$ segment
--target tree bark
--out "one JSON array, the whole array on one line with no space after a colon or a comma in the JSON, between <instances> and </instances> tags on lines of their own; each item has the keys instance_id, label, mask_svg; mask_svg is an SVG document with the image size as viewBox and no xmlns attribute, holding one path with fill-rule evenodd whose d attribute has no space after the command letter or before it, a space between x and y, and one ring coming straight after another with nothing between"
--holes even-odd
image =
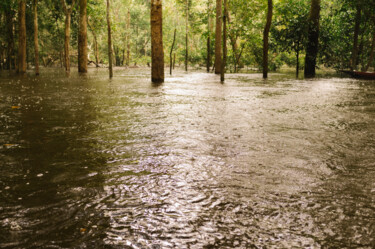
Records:
<instances>
[{"instance_id":1,"label":"tree bark","mask_svg":"<svg viewBox=\"0 0 375 249\"><path fill-rule=\"evenodd\" d=\"M359 2L357 5L357 10L355 19L355 23L353 41L353 46L351 62L350 61L351 70L356 70L357 68L357 59L359 47L358 46L358 39L360 31L361 13L361 6Z\"/></svg>"},{"instance_id":2,"label":"tree bark","mask_svg":"<svg viewBox=\"0 0 375 249\"><path fill-rule=\"evenodd\" d=\"M215 74L220 74L222 59L222 0L216 0L216 24L215 43Z\"/></svg>"},{"instance_id":3,"label":"tree bark","mask_svg":"<svg viewBox=\"0 0 375 249\"><path fill-rule=\"evenodd\" d=\"M265 80L268 76L268 61L269 41L269 32L271 27L273 10L273 2L272 0L268 0L268 5L267 18L265 27L263 35L263 77Z\"/></svg>"},{"instance_id":4,"label":"tree bark","mask_svg":"<svg viewBox=\"0 0 375 249\"><path fill-rule=\"evenodd\" d=\"M19 3L18 15L19 21L19 38L18 59L18 65L17 72L21 74L26 73L27 62L26 61L26 10L26 4L25 0L20 0Z\"/></svg>"},{"instance_id":5,"label":"tree bark","mask_svg":"<svg viewBox=\"0 0 375 249\"><path fill-rule=\"evenodd\" d=\"M207 29L208 27L207 33L208 31L207 40L207 60L206 65L208 74L210 72L211 62L211 29L212 27L211 22L212 24L211 15L211 0L208 0L207 10L208 16L208 24Z\"/></svg>"},{"instance_id":6,"label":"tree bark","mask_svg":"<svg viewBox=\"0 0 375 249\"><path fill-rule=\"evenodd\" d=\"M185 71L188 71L188 52L189 54L188 45L188 32L189 16L189 0L186 0L186 35L185 39L186 44L184 45L186 45L185 56Z\"/></svg>"},{"instance_id":7,"label":"tree bark","mask_svg":"<svg viewBox=\"0 0 375 249\"><path fill-rule=\"evenodd\" d=\"M33 4L34 20L34 38L35 56L35 74L38 75L39 75L39 51L38 34L38 23L37 8L38 0L34 0Z\"/></svg>"},{"instance_id":8,"label":"tree bark","mask_svg":"<svg viewBox=\"0 0 375 249\"><path fill-rule=\"evenodd\" d=\"M163 47L162 24L162 0L151 0L151 45L152 49L151 54L152 52L152 83L160 83L164 82L164 56Z\"/></svg>"},{"instance_id":9,"label":"tree bark","mask_svg":"<svg viewBox=\"0 0 375 249\"><path fill-rule=\"evenodd\" d=\"M70 37L71 17L72 9L74 8L75 2L77 0L73 0L72 3L71 7L68 8L66 4L65 0L61 0L61 4L62 4L65 16L65 21L64 40L64 64L66 72L70 72Z\"/></svg>"},{"instance_id":10,"label":"tree bark","mask_svg":"<svg viewBox=\"0 0 375 249\"><path fill-rule=\"evenodd\" d=\"M110 0L107 0L106 16L107 20L108 40L108 51L109 69L109 77L112 78L113 76L113 70L112 59L113 55L112 48L112 38L111 29L110 12Z\"/></svg>"},{"instance_id":11,"label":"tree bark","mask_svg":"<svg viewBox=\"0 0 375 249\"><path fill-rule=\"evenodd\" d=\"M172 56L175 43L176 39L176 29L175 27L173 40L170 52L170 75L172 75L173 61Z\"/></svg>"},{"instance_id":12,"label":"tree bark","mask_svg":"<svg viewBox=\"0 0 375 249\"><path fill-rule=\"evenodd\" d=\"M316 73L316 62L319 46L319 34L320 26L319 28L320 10L320 0L311 0L311 7L308 20L308 39L306 48L305 67L304 76L307 78L311 78L315 77Z\"/></svg>"},{"instance_id":13,"label":"tree bark","mask_svg":"<svg viewBox=\"0 0 375 249\"><path fill-rule=\"evenodd\" d=\"M79 23L78 44L78 71L81 73L87 73L88 58L87 45L87 0L79 0L79 7L80 5L79 14Z\"/></svg>"},{"instance_id":14,"label":"tree bark","mask_svg":"<svg viewBox=\"0 0 375 249\"><path fill-rule=\"evenodd\" d=\"M222 59L220 74L221 72L221 82L224 82L225 80L226 63L227 57L227 21L228 9L228 5L227 0L224 0L224 6L223 25L223 61Z\"/></svg>"}]
</instances>

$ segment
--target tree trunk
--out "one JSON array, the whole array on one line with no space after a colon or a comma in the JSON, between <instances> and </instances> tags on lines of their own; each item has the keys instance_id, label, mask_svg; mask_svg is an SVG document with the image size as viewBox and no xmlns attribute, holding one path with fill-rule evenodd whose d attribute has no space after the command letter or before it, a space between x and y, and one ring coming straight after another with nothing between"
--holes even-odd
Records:
<instances>
[{"instance_id":1,"label":"tree trunk","mask_svg":"<svg viewBox=\"0 0 375 249\"><path fill-rule=\"evenodd\" d=\"M207 60L206 65L208 74L210 72L211 62L211 26L212 28L211 22L212 24L211 15L211 0L208 0L207 13L208 11L208 28L207 45Z\"/></svg>"},{"instance_id":2,"label":"tree trunk","mask_svg":"<svg viewBox=\"0 0 375 249\"><path fill-rule=\"evenodd\" d=\"M296 52L296 58L297 62L296 67L296 77L298 80L299 74L299 51L300 53L299 49L299 47Z\"/></svg>"},{"instance_id":3,"label":"tree trunk","mask_svg":"<svg viewBox=\"0 0 375 249\"><path fill-rule=\"evenodd\" d=\"M126 38L127 42L127 54L126 65L129 66L130 62L130 22L131 18L130 11L128 8L127 19L127 35L126 33L127 39Z\"/></svg>"},{"instance_id":4,"label":"tree trunk","mask_svg":"<svg viewBox=\"0 0 375 249\"><path fill-rule=\"evenodd\" d=\"M151 50L152 56L152 83L160 83L164 82L164 55L163 48L162 25L162 0L151 0L151 41L152 52Z\"/></svg>"},{"instance_id":5,"label":"tree trunk","mask_svg":"<svg viewBox=\"0 0 375 249\"><path fill-rule=\"evenodd\" d=\"M269 33L272 21L273 7L273 2L272 0L268 0L268 5L267 18L263 36L263 77L265 80L268 76L268 59L269 41Z\"/></svg>"},{"instance_id":6,"label":"tree trunk","mask_svg":"<svg viewBox=\"0 0 375 249\"><path fill-rule=\"evenodd\" d=\"M222 59L222 0L216 0L216 24L215 43L215 74L220 74Z\"/></svg>"},{"instance_id":7,"label":"tree trunk","mask_svg":"<svg viewBox=\"0 0 375 249\"><path fill-rule=\"evenodd\" d=\"M361 14L361 7L359 3L357 5L357 10L355 20L354 34L353 41L353 46L351 62L350 61L351 70L355 70L357 69L357 65L358 47L358 39L360 30Z\"/></svg>"},{"instance_id":8,"label":"tree trunk","mask_svg":"<svg viewBox=\"0 0 375 249\"><path fill-rule=\"evenodd\" d=\"M26 10L26 4L25 0L20 0L19 3L18 15L19 21L19 38L18 59L18 65L17 72L21 74L26 73L27 62L26 61Z\"/></svg>"},{"instance_id":9,"label":"tree trunk","mask_svg":"<svg viewBox=\"0 0 375 249\"><path fill-rule=\"evenodd\" d=\"M224 0L224 6L223 25L223 61L222 59L220 74L221 72L221 82L224 82L225 80L226 63L227 55L227 21L228 9L228 5L227 0Z\"/></svg>"},{"instance_id":10,"label":"tree trunk","mask_svg":"<svg viewBox=\"0 0 375 249\"><path fill-rule=\"evenodd\" d=\"M65 15L65 30L64 49L64 63L66 72L70 72L70 31L71 19L71 15L72 14L68 13L66 14Z\"/></svg>"},{"instance_id":11,"label":"tree trunk","mask_svg":"<svg viewBox=\"0 0 375 249\"><path fill-rule=\"evenodd\" d=\"M173 71L175 69L176 57L176 53L174 53L173 64Z\"/></svg>"},{"instance_id":12,"label":"tree trunk","mask_svg":"<svg viewBox=\"0 0 375 249\"><path fill-rule=\"evenodd\" d=\"M33 4L34 20L34 37L35 55L35 74L38 75L39 75L39 52L38 35L38 23L37 8L38 0L34 0Z\"/></svg>"},{"instance_id":13,"label":"tree trunk","mask_svg":"<svg viewBox=\"0 0 375 249\"><path fill-rule=\"evenodd\" d=\"M13 24L13 16L12 11L11 9L7 9L5 13L6 23L7 31L6 29L7 35L7 46L6 65L6 69L11 70L14 65L15 65L14 60L14 43Z\"/></svg>"},{"instance_id":14,"label":"tree trunk","mask_svg":"<svg viewBox=\"0 0 375 249\"><path fill-rule=\"evenodd\" d=\"M112 78L113 76L113 70L112 59L113 55L112 48L112 38L111 29L110 12L110 2L111 1L107 0L106 16L107 20L108 38L108 51L109 69L109 77Z\"/></svg>"},{"instance_id":15,"label":"tree trunk","mask_svg":"<svg viewBox=\"0 0 375 249\"><path fill-rule=\"evenodd\" d=\"M366 66L364 69L365 72L368 71L369 68L373 62L374 57L375 43L375 31L373 31L372 45L371 46L370 57Z\"/></svg>"},{"instance_id":16,"label":"tree trunk","mask_svg":"<svg viewBox=\"0 0 375 249\"><path fill-rule=\"evenodd\" d=\"M188 26L189 22L188 24L189 18L189 3L188 1L190 0L186 0L186 38L185 36L186 40L185 42L186 42L185 46L186 44L185 57L185 71L188 71L188 51L189 53L188 46Z\"/></svg>"},{"instance_id":17,"label":"tree trunk","mask_svg":"<svg viewBox=\"0 0 375 249\"><path fill-rule=\"evenodd\" d=\"M87 73L88 58L87 45L87 0L79 0L79 24L78 45L78 71L81 73Z\"/></svg>"},{"instance_id":18,"label":"tree trunk","mask_svg":"<svg viewBox=\"0 0 375 249\"><path fill-rule=\"evenodd\" d=\"M315 77L316 71L316 61L318 52L319 40L319 32L320 26L319 28L320 10L320 0L311 0L311 7L308 20L308 39L306 48L305 67L304 76L307 78L311 78Z\"/></svg>"},{"instance_id":19,"label":"tree trunk","mask_svg":"<svg viewBox=\"0 0 375 249\"><path fill-rule=\"evenodd\" d=\"M172 70L173 66L172 63L173 65L172 56L174 47L176 38L176 29L175 27L173 40L170 52L170 75L172 75Z\"/></svg>"}]
</instances>

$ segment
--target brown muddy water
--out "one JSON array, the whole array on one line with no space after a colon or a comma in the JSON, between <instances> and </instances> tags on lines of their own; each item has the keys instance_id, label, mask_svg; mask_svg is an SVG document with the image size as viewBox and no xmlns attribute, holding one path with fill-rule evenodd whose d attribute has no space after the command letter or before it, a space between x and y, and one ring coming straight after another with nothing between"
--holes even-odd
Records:
<instances>
[{"instance_id":1,"label":"brown muddy water","mask_svg":"<svg viewBox=\"0 0 375 249\"><path fill-rule=\"evenodd\" d=\"M106 70L93 70L85 77L73 73L68 79L61 71L47 70L38 78L32 76L21 78L2 74L0 80L0 248L375 248L375 82L332 77L309 80L295 80L292 75L271 74L269 80L263 81L260 74L243 74L229 75L225 84L220 84L218 76L201 72L185 73L181 71L159 86L151 85L148 69L117 70L113 79L109 81Z\"/></svg>"}]
</instances>

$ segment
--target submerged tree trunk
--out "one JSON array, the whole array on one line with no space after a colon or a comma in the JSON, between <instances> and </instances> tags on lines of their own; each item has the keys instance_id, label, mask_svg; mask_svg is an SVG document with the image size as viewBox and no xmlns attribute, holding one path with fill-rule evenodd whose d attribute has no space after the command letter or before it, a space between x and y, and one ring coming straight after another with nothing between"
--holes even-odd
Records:
<instances>
[{"instance_id":1,"label":"submerged tree trunk","mask_svg":"<svg viewBox=\"0 0 375 249\"><path fill-rule=\"evenodd\" d=\"M151 0L151 42L152 52L151 50L152 56L152 83L160 83L164 82L164 55L163 48L162 25L162 0Z\"/></svg>"},{"instance_id":2,"label":"submerged tree trunk","mask_svg":"<svg viewBox=\"0 0 375 249\"><path fill-rule=\"evenodd\" d=\"M208 31L207 40L207 60L206 65L208 74L210 72L211 62L211 30L212 26L211 13L211 0L208 0L207 13L208 11L208 20L207 33Z\"/></svg>"},{"instance_id":3,"label":"submerged tree trunk","mask_svg":"<svg viewBox=\"0 0 375 249\"><path fill-rule=\"evenodd\" d=\"M110 0L107 0L107 4L106 13L107 20L108 38L108 51L109 69L109 77L111 78L113 77L113 73L112 56L112 40L110 16Z\"/></svg>"},{"instance_id":4,"label":"submerged tree trunk","mask_svg":"<svg viewBox=\"0 0 375 249\"><path fill-rule=\"evenodd\" d=\"M127 44L127 52L126 65L129 66L130 62L130 20L131 18L130 11L128 8L127 19L127 35L126 33L127 39L126 38Z\"/></svg>"},{"instance_id":5,"label":"submerged tree trunk","mask_svg":"<svg viewBox=\"0 0 375 249\"><path fill-rule=\"evenodd\" d=\"M70 33L71 21L71 17L72 9L74 8L75 2L77 0L73 0L72 3L71 7L68 8L66 4L65 0L61 0L61 4L62 4L65 16L65 27L64 34L65 32L64 39L64 64L66 72L70 72Z\"/></svg>"},{"instance_id":6,"label":"submerged tree trunk","mask_svg":"<svg viewBox=\"0 0 375 249\"><path fill-rule=\"evenodd\" d=\"M306 48L305 67L304 76L307 78L311 78L315 77L316 71L316 61L318 52L319 38L319 32L320 26L319 28L320 10L320 0L311 0L311 7L308 20L308 39Z\"/></svg>"},{"instance_id":7,"label":"submerged tree trunk","mask_svg":"<svg viewBox=\"0 0 375 249\"><path fill-rule=\"evenodd\" d=\"M225 80L226 63L227 57L227 21L228 9L228 5L227 0L224 0L224 6L223 25L223 61L222 59L220 74L221 72L221 82L224 82Z\"/></svg>"},{"instance_id":8,"label":"submerged tree trunk","mask_svg":"<svg viewBox=\"0 0 375 249\"><path fill-rule=\"evenodd\" d=\"M215 43L215 74L220 74L222 59L222 0L216 0L216 24Z\"/></svg>"},{"instance_id":9,"label":"submerged tree trunk","mask_svg":"<svg viewBox=\"0 0 375 249\"><path fill-rule=\"evenodd\" d=\"M361 6L359 2L357 5L357 10L355 19L355 23L353 41L353 45L352 56L350 64L351 70L356 70L357 68L357 59L359 47L358 46L358 39L360 31L361 13Z\"/></svg>"},{"instance_id":10,"label":"submerged tree trunk","mask_svg":"<svg viewBox=\"0 0 375 249\"><path fill-rule=\"evenodd\" d=\"M26 52L27 54L26 47L26 4L25 0L20 0L19 3L18 15L19 21L19 37L18 58L18 65L17 72L21 74L26 73L27 62L26 61Z\"/></svg>"},{"instance_id":11,"label":"submerged tree trunk","mask_svg":"<svg viewBox=\"0 0 375 249\"><path fill-rule=\"evenodd\" d=\"M272 0L268 0L268 5L267 18L265 27L263 35L263 77L265 80L268 76L268 60L269 40L269 33L272 21L273 7L273 2Z\"/></svg>"},{"instance_id":12,"label":"submerged tree trunk","mask_svg":"<svg viewBox=\"0 0 375 249\"><path fill-rule=\"evenodd\" d=\"M11 9L7 9L5 12L6 23L7 31L6 29L7 35L7 46L6 65L6 69L10 70L15 67L14 50L14 43L13 24L13 14Z\"/></svg>"},{"instance_id":13,"label":"submerged tree trunk","mask_svg":"<svg viewBox=\"0 0 375 249\"><path fill-rule=\"evenodd\" d=\"M185 39L186 39L185 41L186 45L185 43L186 48L185 53L185 71L188 71L188 52L189 54L188 45L188 32L189 16L189 0L186 0L186 35Z\"/></svg>"},{"instance_id":14,"label":"submerged tree trunk","mask_svg":"<svg viewBox=\"0 0 375 249\"><path fill-rule=\"evenodd\" d=\"M175 27L174 33L173 40L170 52L170 75L172 75L173 61L172 56L175 43L176 39L176 29Z\"/></svg>"},{"instance_id":15,"label":"submerged tree trunk","mask_svg":"<svg viewBox=\"0 0 375 249\"><path fill-rule=\"evenodd\" d=\"M38 34L38 23L37 8L38 0L34 0L33 4L34 20L34 38L35 56L35 74L38 75L39 75L39 51Z\"/></svg>"},{"instance_id":16,"label":"submerged tree trunk","mask_svg":"<svg viewBox=\"0 0 375 249\"><path fill-rule=\"evenodd\" d=\"M78 44L78 71L81 73L87 73L88 58L87 45L87 0L79 0L79 7L80 5L79 14L79 23Z\"/></svg>"}]
</instances>

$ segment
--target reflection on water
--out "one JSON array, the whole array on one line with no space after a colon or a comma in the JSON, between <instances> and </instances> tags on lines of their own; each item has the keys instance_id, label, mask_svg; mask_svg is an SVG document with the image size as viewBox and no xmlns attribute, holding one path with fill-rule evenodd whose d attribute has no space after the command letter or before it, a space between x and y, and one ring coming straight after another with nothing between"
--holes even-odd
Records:
<instances>
[{"instance_id":1,"label":"reflection on water","mask_svg":"<svg viewBox=\"0 0 375 249\"><path fill-rule=\"evenodd\" d=\"M220 84L217 76L197 72L188 74L180 72L161 86L150 85L148 71L132 69L128 71L119 71L114 79L108 80L106 71L94 71L85 77L72 74L69 78L55 71L47 71L40 77L19 78L1 75L0 88L0 248L263 248L310 248L375 247L375 82L336 78L309 80L295 80L287 75L271 75L270 80L264 81L257 75L229 75L226 84Z\"/></svg>"}]
</instances>

